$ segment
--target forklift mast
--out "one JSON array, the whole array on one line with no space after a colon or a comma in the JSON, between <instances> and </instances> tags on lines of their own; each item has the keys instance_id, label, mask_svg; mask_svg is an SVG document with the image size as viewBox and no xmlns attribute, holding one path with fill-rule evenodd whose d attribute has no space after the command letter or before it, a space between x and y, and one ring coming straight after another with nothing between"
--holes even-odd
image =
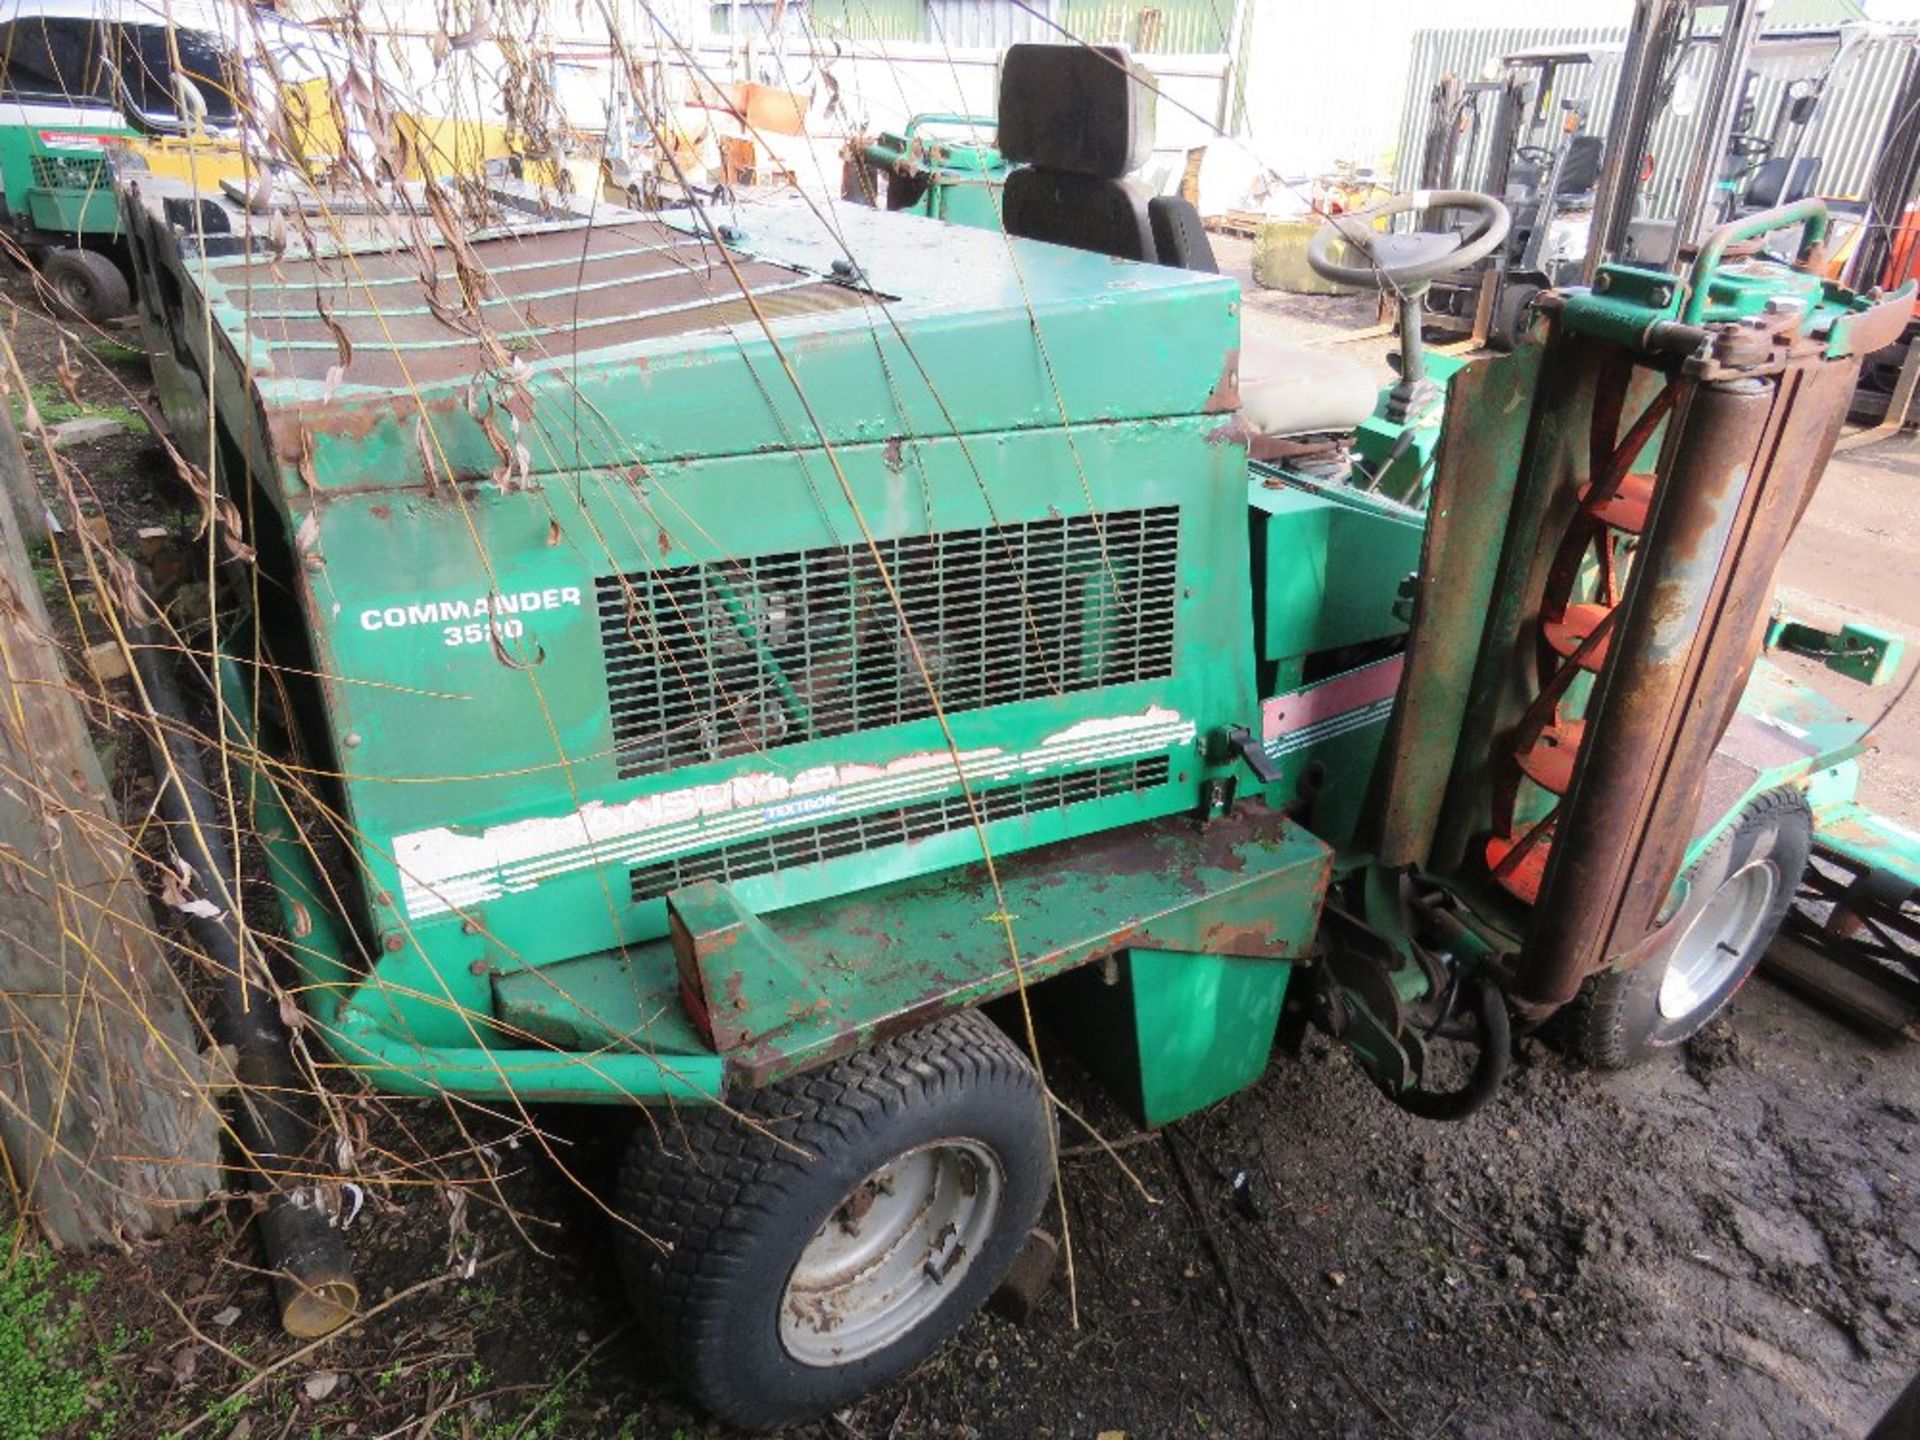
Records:
<instances>
[{"instance_id":1,"label":"forklift mast","mask_svg":"<svg viewBox=\"0 0 1920 1440\"><path fill-rule=\"evenodd\" d=\"M1668 97L1677 67L1689 45L1699 41L1692 29L1694 0L1636 0L1622 71L1607 130L1608 148L1596 192L1591 244L1579 279L1590 285L1604 263L1624 253L1641 181L1641 159L1646 155L1656 119ZM1712 72L1704 90L1707 106L1701 117L1675 217L1673 241L1661 264L1671 270L1705 231L1721 168L1747 86L1742 83L1766 7L1758 0L1730 0L1717 38Z\"/></svg>"}]
</instances>

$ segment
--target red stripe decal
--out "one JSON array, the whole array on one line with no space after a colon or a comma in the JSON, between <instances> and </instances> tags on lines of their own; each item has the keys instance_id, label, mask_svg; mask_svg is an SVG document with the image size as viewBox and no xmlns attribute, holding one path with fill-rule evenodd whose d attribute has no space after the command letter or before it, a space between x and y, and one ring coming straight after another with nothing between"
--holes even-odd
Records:
<instances>
[{"instance_id":1,"label":"red stripe decal","mask_svg":"<svg viewBox=\"0 0 1920 1440\"><path fill-rule=\"evenodd\" d=\"M1397 689L1405 656L1396 656L1263 702L1263 739L1269 743L1309 726L1391 698Z\"/></svg>"},{"instance_id":2,"label":"red stripe decal","mask_svg":"<svg viewBox=\"0 0 1920 1440\"><path fill-rule=\"evenodd\" d=\"M105 135L65 131L39 131L39 139L43 145L52 149L78 150L98 152L104 149L109 137Z\"/></svg>"}]
</instances>

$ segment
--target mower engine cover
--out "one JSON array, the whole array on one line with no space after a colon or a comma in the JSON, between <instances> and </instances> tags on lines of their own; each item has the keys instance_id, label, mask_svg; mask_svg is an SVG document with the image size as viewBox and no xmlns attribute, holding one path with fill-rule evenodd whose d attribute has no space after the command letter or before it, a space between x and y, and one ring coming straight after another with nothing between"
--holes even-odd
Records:
<instances>
[{"instance_id":1,"label":"mower engine cover","mask_svg":"<svg viewBox=\"0 0 1920 1440\"><path fill-rule=\"evenodd\" d=\"M164 185L128 197L137 260L167 280L140 286L163 399L184 445L203 437L210 385L230 486L254 486L261 562L292 602L261 617L279 659L320 677L297 705L321 770L335 769L368 900L360 924L390 986L435 998L405 1017L416 1044L468 1044L501 976L663 937L667 892L715 878L763 913L977 860L982 838L1000 853L1189 809L1216 762L1204 742L1254 713L1245 450L1216 439L1234 401L1237 289L1232 281L956 229L903 223L851 206L835 215L845 245L800 204L738 205L720 242L690 213L667 223L631 212L464 238L458 263L485 280L467 316L423 295L412 251L207 259L182 255L161 217ZM441 296L466 292L441 248Z\"/></svg>"}]
</instances>

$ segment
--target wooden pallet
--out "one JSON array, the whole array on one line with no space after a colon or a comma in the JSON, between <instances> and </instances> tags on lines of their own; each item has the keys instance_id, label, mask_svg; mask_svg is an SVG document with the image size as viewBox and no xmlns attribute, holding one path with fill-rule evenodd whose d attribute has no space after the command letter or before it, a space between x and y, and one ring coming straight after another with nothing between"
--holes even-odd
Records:
<instances>
[{"instance_id":1,"label":"wooden pallet","mask_svg":"<svg viewBox=\"0 0 1920 1440\"><path fill-rule=\"evenodd\" d=\"M1203 223L1205 229L1211 232L1236 236L1248 239L1254 238L1257 230L1269 218L1254 212L1231 210L1223 214L1204 218Z\"/></svg>"}]
</instances>

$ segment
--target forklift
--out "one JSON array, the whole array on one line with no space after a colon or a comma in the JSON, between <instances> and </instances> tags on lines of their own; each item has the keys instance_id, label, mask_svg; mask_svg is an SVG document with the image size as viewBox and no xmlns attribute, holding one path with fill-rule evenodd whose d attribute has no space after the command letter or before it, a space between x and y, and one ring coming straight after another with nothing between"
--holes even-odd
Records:
<instances>
[{"instance_id":1,"label":"forklift","mask_svg":"<svg viewBox=\"0 0 1920 1440\"><path fill-rule=\"evenodd\" d=\"M1418 176L1421 189L1468 188L1503 197L1516 218L1508 243L1473 269L1433 283L1424 317L1429 329L1510 349L1524 332L1534 297L1552 288L1586 282L1599 259L1629 259L1670 267L1685 263L1692 246L1713 226L1815 194L1824 160L1806 147L1820 110L1870 29L1857 23L1819 32L1760 34L1761 6L1730 6L1717 31L1698 29L1699 7L1687 0L1641 0L1625 43L1570 44L1515 51L1501 57L1499 76L1478 81L1442 74L1431 96ZM1683 67L1693 53L1711 57L1702 123L1686 132L1691 154L1656 156L1652 145L1655 120L1682 105ZM1785 85L1764 125L1759 110L1757 60L1814 57L1816 67ZM1650 209L1647 193L1656 176L1676 166L1684 178L1677 206ZM1601 70L1621 72L1613 109L1598 133L1591 110ZM1426 222L1431 229L1451 222L1443 213Z\"/></svg>"},{"instance_id":2,"label":"forklift","mask_svg":"<svg viewBox=\"0 0 1920 1440\"><path fill-rule=\"evenodd\" d=\"M1593 197L1606 139L1590 131L1588 100L1563 94L1562 73L1613 62L1624 47L1604 44L1518 50L1501 57L1499 78L1473 81L1443 74L1431 97L1420 175L1421 189L1469 188L1501 197L1515 218L1509 242L1472 271L1453 273L1432 284L1425 318L1429 329L1466 336L1481 335L1503 351L1518 344L1534 299L1545 290L1574 279L1586 252Z\"/></svg>"},{"instance_id":3,"label":"forklift","mask_svg":"<svg viewBox=\"0 0 1920 1440\"><path fill-rule=\"evenodd\" d=\"M204 674L283 921L266 944L338 1065L375 1091L485 1105L598 1104L632 1115L612 1245L655 1352L713 1414L761 1430L829 1412L917 1366L988 1297L1026 1242L1055 1184L1057 1136L1031 1040L1046 1025L1148 1126L1166 1125L1244 1090L1313 1026L1343 1042L1386 1101L1430 1120L1463 1120L1498 1092L1515 1032L1550 1025L1597 1066L1666 1054L1726 1005L1781 925L1824 814L1851 814L1867 729L1762 659L1775 566L1832 448L1861 360L1907 323L1915 288L1868 299L1814 272L1827 213L1809 200L1714 231L1683 274L1608 264L1591 287L1549 293L1511 355L1430 358L1408 323L1401 377L1382 395L1322 350L1276 350L1243 376L1237 284L1216 274L1192 208L1127 184L1151 137L1151 93L1122 49L1018 44L1006 54L998 117L1007 233L798 198L508 223L442 239L434 276L381 236L314 242L262 262L249 214L170 210L177 183L136 176L120 191L147 347L177 445L216 484L240 556ZM1496 196L1397 195L1384 210L1460 223L1396 236L1342 216L1314 241L1322 273L1406 296L1494 251L1511 220ZM1743 236L1795 225L1796 263L1728 259Z\"/></svg>"}]
</instances>

